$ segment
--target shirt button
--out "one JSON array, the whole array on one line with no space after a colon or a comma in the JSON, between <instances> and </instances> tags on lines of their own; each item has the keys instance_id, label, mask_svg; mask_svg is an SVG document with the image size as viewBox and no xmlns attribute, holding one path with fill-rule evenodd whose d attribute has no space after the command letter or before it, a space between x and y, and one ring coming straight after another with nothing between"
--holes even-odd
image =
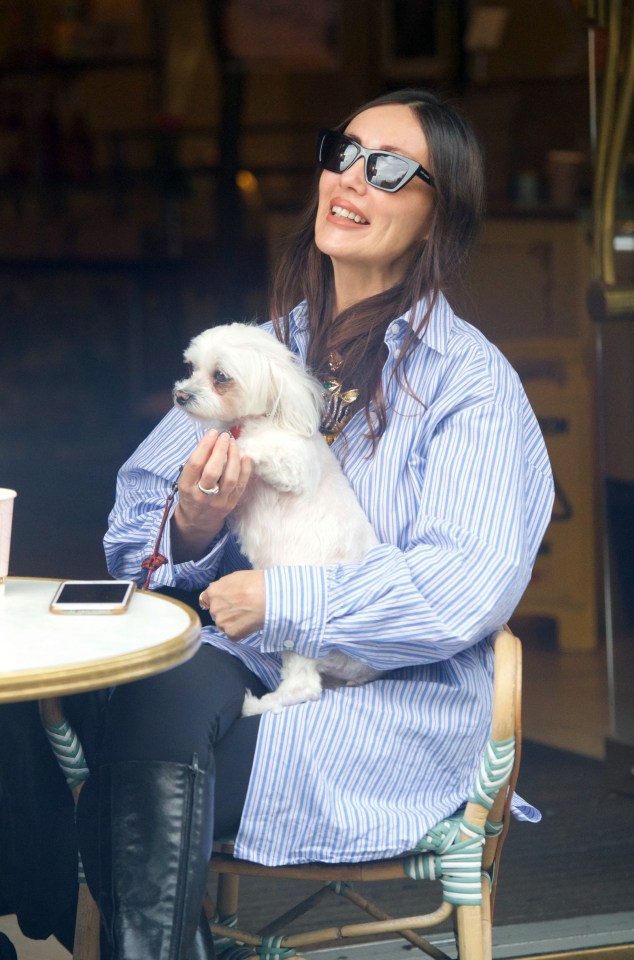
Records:
<instances>
[{"instance_id":1,"label":"shirt button","mask_svg":"<svg viewBox=\"0 0 634 960\"><path fill-rule=\"evenodd\" d=\"M291 640L287 640L285 641L284 641L283 645L285 649L289 650L293 649L294 645L293 641Z\"/></svg>"},{"instance_id":2,"label":"shirt button","mask_svg":"<svg viewBox=\"0 0 634 960\"><path fill-rule=\"evenodd\" d=\"M395 336L397 336L400 332L400 324L397 322L395 322L390 325L390 332Z\"/></svg>"}]
</instances>

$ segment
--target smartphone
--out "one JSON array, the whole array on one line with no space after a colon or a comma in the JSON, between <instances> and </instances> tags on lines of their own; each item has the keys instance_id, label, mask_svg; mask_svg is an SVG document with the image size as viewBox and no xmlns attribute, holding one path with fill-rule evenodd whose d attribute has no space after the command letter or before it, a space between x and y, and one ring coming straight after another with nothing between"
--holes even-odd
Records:
<instances>
[{"instance_id":1,"label":"smartphone","mask_svg":"<svg viewBox=\"0 0 634 960\"><path fill-rule=\"evenodd\" d=\"M50 612L60 614L115 614L124 613L128 606L136 585L133 581L114 581L110 580L100 581L95 580L91 581L69 580L61 583L54 596L49 607Z\"/></svg>"}]
</instances>

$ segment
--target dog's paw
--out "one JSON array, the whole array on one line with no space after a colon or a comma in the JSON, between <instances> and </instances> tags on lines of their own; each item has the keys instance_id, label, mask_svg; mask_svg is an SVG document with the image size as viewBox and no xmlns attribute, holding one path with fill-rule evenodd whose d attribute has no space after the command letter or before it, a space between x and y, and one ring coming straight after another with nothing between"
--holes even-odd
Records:
<instances>
[{"instance_id":1,"label":"dog's paw","mask_svg":"<svg viewBox=\"0 0 634 960\"><path fill-rule=\"evenodd\" d=\"M272 462L262 463L255 466L256 472L261 478L265 482L281 493L290 493L297 496L307 493L316 485L315 474L319 473L308 464L289 457L281 456Z\"/></svg>"},{"instance_id":2,"label":"dog's paw","mask_svg":"<svg viewBox=\"0 0 634 960\"><path fill-rule=\"evenodd\" d=\"M279 430L267 430L256 436L245 439L241 445L241 451L252 459L254 472L262 481L280 492L300 495L314 491L318 485L320 474L320 467L311 454L305 439L291 435L281 434Z\"/></svg>"},{"instance_id":3,"label":"dog's paw","mask_svg":"<svg viewBox=\"0 0 634 960\"><path fill-rule=\"evenodd\" d=\"M242 716L246 717L251 716L259 715L263 712L259 698L254 695L250 690L246 690L242 708Z\"/></svg>"},{"instance_id":4,"label":"dog's paw","mask_svg":"<svg viewBox=\"0 0 634 960\"><path fill-rule=\"evenodd\" d=\"M252 694L251 691L247 690L245 696L242 709L242 716L247 717L261 715L268 712L278 714L282 712L285 704L279 700L274 693L268 693L259 698Z\"/></svg>"},{"instance_id":5,"label":"dog's paw","mask_svg":"<svg viewBox=\"0 0 634 960\"><path fill-rule=\"evenodd\" d=\"M247 690L242 709L242 716L254 716L263 714L267 712L277 714L281 713L285 707L298 705L305 702L319 700L321 695L321 688L308 690L304 688L291 689L283 683L278 689L259 698Z\"/></svg>"}]
</instances>

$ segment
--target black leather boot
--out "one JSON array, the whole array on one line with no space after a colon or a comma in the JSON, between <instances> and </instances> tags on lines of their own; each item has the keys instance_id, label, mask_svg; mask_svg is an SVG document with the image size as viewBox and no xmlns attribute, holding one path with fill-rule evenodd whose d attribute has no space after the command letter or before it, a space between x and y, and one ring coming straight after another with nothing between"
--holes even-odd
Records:
<instances>
[{"instance_id":1,"label":"black leather boot","mask_svg":"<svg viewBox=\"0 0 634 960\"><path fill-rule=\"evenodd\" d=\"M201 917L189 955L187 960L214 960L215 956L213 938L209 924L206 915L203 910Z\"/></svg>"},{"instance_id":2,"label":"black leather boot","mask_svg":"<svg viewBox=\"0 0 634 960\"><path fill-rule=\"evenodd\" d=\"M191 765L162 762L122 762L103 767L100 772L100 909L113 960L214 960L213 943L201 923L201 912L212 845L213 823L213 775L200 769L195 756Z\"/></svg>"},{"instance_id":3,"label":"black leather boot","mask_svg":"<svg viewBox=\"0 0 634 960\"><path fill-rule=\"evenodd\" d=\"M18 960L17 953L14 946L9 939L4 933L0 933L0 960Z\"/></svg>"}]
</instances>

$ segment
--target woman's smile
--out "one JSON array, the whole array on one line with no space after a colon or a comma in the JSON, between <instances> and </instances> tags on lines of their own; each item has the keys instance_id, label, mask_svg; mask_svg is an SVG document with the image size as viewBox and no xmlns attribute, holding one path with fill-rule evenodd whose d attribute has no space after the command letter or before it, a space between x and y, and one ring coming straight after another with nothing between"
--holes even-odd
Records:
<instances>
[{"instance_id":1,"label":"woman's smile","mask_svg":"<svg viewBox=\"0 0 634 960\"><path fill-rule=\"evenodd\" d=\"M330 210L327 216L328 221L341 226L347 227L355 225L368 226L369 221L361 210L349 201L336 196L330 204Z\"/></svg>"}]
</instances>

